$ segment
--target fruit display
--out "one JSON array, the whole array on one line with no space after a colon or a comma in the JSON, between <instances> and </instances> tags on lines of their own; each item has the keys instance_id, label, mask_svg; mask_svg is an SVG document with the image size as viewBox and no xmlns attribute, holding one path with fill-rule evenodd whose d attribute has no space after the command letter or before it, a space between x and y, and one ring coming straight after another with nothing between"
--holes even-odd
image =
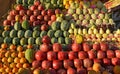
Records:
<instances>
[{"instance_id":1,"label":"fruit display","mask_svg":"<svg viewBox=\"0 0 120 74\"><path fill-rule=\"evenodd\" d=\"M115 28L115 24L116 25L102 2L99 0L88 1L88 0L82 1L84 0L16 0L15 8L11 10L8 14L6 18L3 22L3 25L0 25L0 74L16 74L14 73L21 74L120 74L120 29Z\"/></svg>"}]
</instances>

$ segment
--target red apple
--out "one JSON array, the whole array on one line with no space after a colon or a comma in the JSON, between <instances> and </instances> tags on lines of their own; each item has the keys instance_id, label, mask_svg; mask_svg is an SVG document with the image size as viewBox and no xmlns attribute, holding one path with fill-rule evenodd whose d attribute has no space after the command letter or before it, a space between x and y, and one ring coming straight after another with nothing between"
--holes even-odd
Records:
<instances>
[{"instance_id":1,"label":"red apple","mask_svg":"<svg viewBox=\"0 0 120 74\"><path fill-rule=\"evenodd\" d=\"M27 15L30 16L33 14L33 11L29 10L27 10Z\"/></svg>"},{"instance_id":2,"label":"red apple","mask_svg":"<svg viewBox=\"0 0 120 74\"><path fill-rule=\"evenodd\" d=\"M55 21L56 19L56 15L52 15L51 17L51 21Z\"/></svg>"},{"instance_id":3,"label":"red apple","mask_svg":"<svg viewBox=\"0 0 120 74\"><path fill-rule=\"evenodd\" d=\"M40 25L40 21L38 20L33 22L33 26L39 26Z\"/></svg>"},{"instance_id":4,"label":"red apple","mask_svg":"<svg viewBox=\"0 0 120 74\"><path fill-rule=\"evenodd\" d=\"M37 18L38 20L42 21L43 20L43 16L42 15L38 15Z\"/></svg>"},{"instance_id":5,"label":"red apple","mask_svg":"<svg viewBox=\"0 0 120 74\"><path fill-rule=\"evenodd\" d=\"M83 50L82 49L81 45L77 43L73 43L72 46L72 50L76 52L81 51L79 50Z\"/></svg>"},{"instance_id":6,"label":"red apple","mask_svg":"<svg viewBox=\"0 0 120 74\"><path fill-rule=\"evenodd\" d=\"M111 61L113 65L120 65L120 59L118 58L112 58Z\"/></svg>"},{"instance_id":7,"label":"red apple","mask_svg":"<svg viewBox=\"0 0 120 74\"><path fill-rule=\"evenodd\" d=\"M22 18L22 20L29 20L29 16L28 15L24 15Z\"/></svg>"},{"instance_id":8,"label":"red apple","mask_svg":"<svg viewBox=\"0 0 120 74\"><path fill-rule=\"evenodd\" d=\"M78 68L77 70L77 74L87 74L87 73L86 69L82 68Z\"/></svg>"},{"instance_id":9,"label":"red apple","mask_svg":"<svg viewBox=\"0 0 120 74\"><path fill-rule=\"evenodd\" d=\"M51 50L49 49L51 49L49 44L44 43L40 46L40 50L44 52L47 52Z\"/></svg>"},{"instance_id":10,"label":"red apple","mask_svg":"<svg viewBox=\"0 0 120 74\"><path fill-rule=\"evenodd\" d=\"M36 60L32 62L32 66L33 68L37 68L41 66L41 62Z\"/></svg>"},{"instance_id":11,"label":"red apple","mask_svg":"<svg viewBox=\"0 0 120 74\"><path fill-rule=\"evenodd\" d=\"M47 14L49 16L53 15L54 13L55 12L51 9L48 9Z\"/></svg>"},{"instance_id":12,"label":"red apple","mask_svg":"<svg viewBox=\"0 0 120 74\"><path fill-rule=\"evenodd\" d=\"M62 50L62 45L58 43L54 43L53 46L53 50L54 52L58 52Z\"/></svg>"},{"instance_id":13,"label":"red apple","mask_svg":"<svg viewBox=\"0 0 120 74\"><path fill-rule=\"evenodd\" d=\"M43 36L42 41L43 43L50 44L51 40L49 36L45 35L47 36Z\"/></svg>"},{"instance_id":14,"label":"red apple","mask_svg":"<svg viewBox=\"0 0 120 74\"><path fill-rule=\"evenodd\" d=\"M83 49L84 51L88 51L92 49L91 48L89 44L85 42L84 44L83 42Z\"/></svg>"},{"instance_id":15,"label":"red apple","mask_svg":"<svg viewBox=\"0 0 120 74\"><path fill-rule=\"evenodd\" d=\"M42 11L43 9L44 11L44 8L41 3L39 6L38 4L38 10Z\"/></svg>"},{"instance_id":16,"label":"red apple","mask_svg":"<svg viewBox=\"0 0 120 74\"><path fill-rule=\"evenodd\" d=\"M19 15L23 16L26 15L26 11L24 10L20 10L19 13Z\"/></svg>"},{"instance_id":17,"label":"red apple","mask_svg":"<svg viewBox=\"0 0 120 74\"><path fill-rule=\"evenodd\" d=\"M33 12L34 16L38 16L40 13L40 11L38 10L34 10Z\"/></svg>"},{"instance_id":18,"label":"red apple","mask_svg":"<svg viewBox=\"0 0 120 74\"><path fill-rule=\"evenodd\" d=\"M13 15L8 15L7 17L7 21L8 20L10 21L15 20L15 16Z\"/></svg>"},{"instance_id":19,"label":"red apple","mask_svg":"<svg viewBox=\"0 0 120 74\"><path fill-rule=\"evenodd\" d=\"M11 10L9 13L9 15L14 15L14 16L19 14L20 13L16 10Z\"/></svg>"},{"instance_id":20,"label":"red apple","mask_svg":"<svg viewBox=\"0 0 120 74\"><path fill-rule=\"evenodd\" d=\"M38 50L35 54L35 59L39 61L44 60L45 60L47 56L46 53L45 53L40 50Z\"/></svg>"},{"instance_id":21,"label":"red apple","mask_svg":"<svg viewBox=\"0 0 120 74\"><path fill-rule=\"evenodd\" d=\"M93 59L94 63L98 63L102 64L103 63L101 59Z\"/></svg>"},{"instance_id":22,"label":"red apple","mask_svg":"<svg viewBox=\"0 0 120 74\"><path fill-rule=\"evenodd\" d=\"M76 59L77 57L77 53L73 51L69 51L68 56L70 60Z\"/></svg>"},{"instance_id":23,"label":"red apple","mask_svg":"<svg viewBox=\"0 0 120 74\"><path fill-rule=\"evenodd\" d=\"M49 68L49 70L50 74L57 74L56 70L51 68Z\"/></svg>"},{"instance_id":24,"label":"red apple","mask_svg":"<svg viewBox=\"0 0 120 74\"><path fill-rule=\"evenodd\" d=\"M24 7L20 4L18 4L15 9L19 11L24 9Z\"/></svg>"},{"instance_id":25,"label":"red apple","mask_svg":"<svg viewBox=\"0 0 120 74\"><path fill-rule=\"evenodd\" d=\"M59 51L58 54L58 60L64 60L68 58L68 56L67 52L63 51Z\"/></svg>"},{"instance_id":26,"label":"red apple","mask_svg":"<svg viewBox=\"0 0 120 74\"><path fill-rule=\"evenodd\" d=\"M49 61L56 60L57 56L56 52L52 51L48 51L47 54L47 58Z\"/></svg>"},{"instance_id":27,"label":"red apple","mask_svg":"<svg viewBox=\"0 0 120 74\"><path fill-rule=\"evenodd\" d=\"M49 21L50 20L50 16L46 15L44 17L44 21Z\"/></svg>"},{"instance_id":28,"label":"red apple","mask_svg":"<svg viewBox=\"0 0 120 74\"><path fill-rule=\"evenodd\" d=\"M87 52L83 51L79 51L78 54L78 58L80 59L84 59L88 57Z\"/></svg>"},{"instance_id":29,"label":"red apple","mask_svg":"<svg viewBox=\"0 0 120 74\"><path fill-rule=\"evenodd\" d=\"M40 1L35 1L34 4L36 6L40 5L41 4Z\"/></svg>"},{"instance_id":30,"label":"red apple","mask_svg":"<svg viewBox=\"0 0 120 74\"><path fill-rule=\"evenodd\" d=\"M62 64L63 65L61 61L59 60L53 60L53 67L54 69L58 69L62 68Z\"/></svg>"},{"instance_id":31,"label":"red apple","mask_svg":"<svg viewBox=\"0 0 120 74\"><path fill-rule=\"evenodd\" d=\"M94 43L93 45L93 49L98 50L100 49L100 44L98 43Z\"/></svg>"},{"instance_id":32,"label":"red apple","mask_svg":"<svg viewBox=\"0 0 120 74\"><path fill-rule=\"evenodd\" d=\"M114 58L115 56L115 54L113 50L107 50L106 52L107 54L107 58Z\"/></svg>"},{"instance_id":33,"label":"red apple","mask_svg":"<svg viewBox=\"0 0 120 74\"><path fill-rule=\"evenodd\" d=\"M93 59L97 57L97 54L95 50L92 50L88 51L88 57L91 59Z\"/></svg>"},{"instance_id":34,"label":"red apple","mask_svg":"<svg viewBox=\"0 0 120 74\"><path fill-rule=\"evenodd\" d=\"M73 68L68 68L67 70L67 74L77 74L77 71Z\"/></svg>"},{"instance_id":35,"label":"red apple","mask_svg":"<svg viewBox=\"0 0 120 74\"><path fill-rule=\"evenodd\" d=\"M106 55L104 51L99 50L97 53L97 57L98 59L102 59L106 57Z\"/></svg>"},{"instance_id":36,"label":"red apple","mask_svg":"<svg viewBox=\"0 0 120 74\"><path fill-rule=\"evenodd\" d=\"M107 58L103 58L103 64L106 65L111 65L111 60Z\"/></svg>"},{"instance_id":37,"label":"red apple","mask_svg":"<svg viewBox=\"0 0 120 74\"><path fill-rule=\"evenodd\" d=\"M51 25L53 21L49 20L48 23L49 27Z\"/></svg>"},{"instance_id":38,"label":"red apple","mask_svg":"<svg viewBox=\"0 0 120 74\"><path fill-rule=\"evenodd\" d=\"M33 11L37 9L38 8L34 5L32 5L31 7L30 5L30 10Z\"/></svg>"},{"instance_id":39,"label":"red apple","mask_svg":"<svg viewBox=\"0 0 120 74\"><path fill-rule=\"evenodd\" d=\"M120 50L115 50L116 57L119 58L120 58Z\"/></svg>"},{"instance_id":40,"label":"red apple","mask_svg":"<svg viewBox=\"0 0 120 74\"><path fill-rule=\"evenodd\" d=\"M42 61L42 68L44 69L48 69L52 67L52 62L47 60L43 60L45 61Z\"/></svg>"},{"instance_id":41,"label":"red apple","mask_svg":"<svg viewBox=\"0 0 120 74\"><path fill-rule=\"evenodd\" d=\"M108 48L108 44L104 42L101 42L100 45L100 47L102 51L106 51Z\"/></svg>"},{"instance_id":42,"label":"red apple","mask_svg":"<svg viewBox=\"0 0 120 74\"><path fill-rule=\"evenodd\" d=\"M60 14L61 12L61 10L59 9L55 9L55 14Z\"/></svg>"},{"instance_id":43,"label":"red apple","mask_svg":"<svg viewBox=\"0 0 120 74\"><path fill-rule=\"evenodd\" d=\"M92 60L87 58L88 59L84 59L83 62L85 68L87 68L92 67L93 63L93 61Z\"/></svg>"},{"instance_id":44,"label":"red apple","mask_svg":"<svg viewBox=\"0 0 120 74\"><path fill-rule=\"evenodd\" d=\"M67 74L67 71L64 69L59 69L57 72L57 74Z\"/></svg>"},{"instance_id":45,"label":"red apple","mask_svg":"<svg viewBox=\"0 0 120 74\"><path fill-rule=\"evenodd\" d=\"M33 22L37 20L37 17L33 15L30 16L30 21Z\"/></svg>"},{"instance_id":46,"label":"red apple","mask_svg":"<svg viewBox=\"0 0 120 74\"><path fill-rule=\"evenodd\" d=\"M11 25L11 21L8 20L4 20L3 23L4 27L6 25Z\"/></svg>"},{"instance_id":47,"label":"red apple","mask_svg":"<svg viewBox=\"0 0 120 74\"><path fill-rule=\"evenodd\" d=\"M73 61L68 59L66 60L64 60L63 63L65 69L72 68L74 65Z\"/></svg>"},{"instance_id":48,"label":"red apple","mask_svg":"<svg viewBox=\"0 0 120 74\"><path fill-rule=\"evenodd\" d=\"M81 59L74 59L74 64L75 68L81 68L83 64Z\"/></svg>"},{"instance_id":49,"label":"red apple","mask_svg":"<svg viewBox=\"0 0 120 74\"><path fill-rule=\"evenodd\" d=\"M45 25L41 25L41 29L42 31L46 31L48 29L48 25L47 25L43 24Z\"/></svg>"},{"instance_id":50,"label":"red apple","mask_svg":"<svg viewBox=\"0 0 120 74\"><path fill-rule=\"evenodd\" d=\"M42 17L43 16L47 15L47 11L46 10L42 10L41 13Z\"/></svg>"}]
</instances>

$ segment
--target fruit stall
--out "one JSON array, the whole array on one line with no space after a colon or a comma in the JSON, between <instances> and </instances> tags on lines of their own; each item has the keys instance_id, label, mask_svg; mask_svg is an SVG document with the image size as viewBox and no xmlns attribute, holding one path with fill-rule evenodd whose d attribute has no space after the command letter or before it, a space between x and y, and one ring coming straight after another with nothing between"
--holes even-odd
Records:
<instances>
[{"instance_id":1,"label":"fruit stall","mask_svg":"<svg viewBox=\"0 0 120 74\"><path fill-rule=\"evenodd\" d=\"M13 1L11 5L6 7L9 11L5 13L4 11L5 15L3 19L0 19L2 22L0 25L0 74L120 74L120 21L119 16L120 11L119 10L120 0L11 0L9 1Z\"/></svg>"}]
</instances>

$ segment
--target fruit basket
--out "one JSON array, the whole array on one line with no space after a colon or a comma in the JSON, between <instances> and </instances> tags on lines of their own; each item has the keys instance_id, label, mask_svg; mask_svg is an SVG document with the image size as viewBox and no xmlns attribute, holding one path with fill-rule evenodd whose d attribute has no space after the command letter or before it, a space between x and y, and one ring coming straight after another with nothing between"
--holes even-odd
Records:
<instances>
[{"instance_id":1,"label":"fruit basket","mask_svg":"<svg viewBox=\"0 0 120 74\"><path fill-rule=\"evenodd\" d=\"M105 0L51 0L14 0L10 9L2 21L2 23L0 26L0 74L55 74L120 74L120 28L117 27L118 24L116 22L113 17L114 13L110 12L109 11L104 4Z\"/></svg>"}]
</instances>

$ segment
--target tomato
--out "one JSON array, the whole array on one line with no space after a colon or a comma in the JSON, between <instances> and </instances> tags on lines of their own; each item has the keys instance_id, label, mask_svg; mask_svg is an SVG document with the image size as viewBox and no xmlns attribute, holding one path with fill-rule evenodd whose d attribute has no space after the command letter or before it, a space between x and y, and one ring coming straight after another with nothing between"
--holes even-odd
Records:
<instances>
[{"instance_id":1,"label":"tomato","mask_svg":"<svg viewBox=\"0 0 120 74\"><path fill-rule=\"evenodd\" d=\"M31 7L30 5L30 10L33 11L37 9L37 6L33 5Z\"/></svg>"},{"instance_id":2,"label":"tomato","mask_svg":"<svg viewBox=\"0 0 120 74\"><path fill-rule=\"evenodd\" d=\"M44 21L49 21L50 20L50 16L46 15L44 17Z\"/></svg>"},{"instance_id":3,"label":"tomato","mask_svg":"<svg viewBox=\"0 0 120 74\"><path fill-rule=\"evenodd\" d=\"M56 52L52 51L48 51L50 52L47 52L47 58L49 61L56 60L57 56Z\"/></svg>"},{"instance_id":4,"label":"tomato","mask_svg":"<svg viewBox=\"0 0 120 74\"><path fill-rule=\"evenodd\" d=\"M7 17L7 21L8 20L10 21L15 20L15 16L13 15L8 15Z\"/></svg>"},{"instance_id":5,"label":"tomato","mask_svg":"<svg viewBox=\"0 0 120 74\"><path fill-rule=\"evenodd\" d=\"M47 14L49 16L53 15L54 13L55 12L51 9L48 9Z\"/></svg>"},{"instance_id":6,"label":"tomato","mask_svg":"<svg viewBox=\"0 0 120 74\"><path fill-rule=\"evenodd\" d=\"M36 6L40 5L41 4L40 1L35 1L34 4Z\"/></svg>"},{"instance_id":7,"label":"tomato","mask_svg":"<svg viewBox=\"0 0 120 74\"><path fill-rule=\"evenodd\" d=\"M89 52L88 50L88 55L90 59L93 59L97 57L97 55L95 51L94 50L90 50Z\"/></svg>"},{"instance_id":8,"label":"tomato","mask_svg":"<svg viewBox=\"0 0 120 74\"><path fill-rule=\"evenodd\" d=\"M42 61L42 68L44 69L48 69L52 67L52 62L47 60L43 60L45 61Z\"/></svg>"},{"instance_id":9,"label":"tomato","mask_svg":"<svg viewBox=\"0 0 120 74\"><path fill-rule=\"evenodd\" d=\"M77 43L73 43L71 48L72 48L73 51L78 52L78 51L82 50L82 49L81 45Z\"/></svg>"},{"instance_id":10,"label":"tomato","mask_svg":"<svg viewBox=\"0 0 120 74\"><path fill-rule=\"evenodd\" d=\"M43 43L40 47L40 50L44 52L46 52L50 51L50 45L48 44Z\"/></svg>"},{"instance_id":11,"label":"tomato","mask_svg":"<svg viewBox=\"0 0 120 74\"><path fill-rule=\"evenodd\" d=\"M80 59L74 59L74 66L77 68L81 68L82 66L82 60Z\"/></svg>"},{"instance_id":12,"label":"tomato","mask_svg":"<svg viewBox=\"0 0 120 74\"><path fill-rule=\"evenodd\" d=\"M98 50L100 50L100 44L98 43L94 43L93 45L93 49Z\"/></svg>"},{"instance_id":13,"label":"tomato","mask_svg":"<svg viewBox=\"0 0 120 74\"><path fill-rule=\"evenodd\" d=\"M118 58L112 58L111 61L113 65L120 65L120 59Z\"/></svg>"},{"instance_id":14,"label":"tomato","mask_svg":"<svg viewBox=\"0 0 120 74\"><path fill-rule=\"evenodd\" d=\"M49 70L50 74L57 74L56 70L51 68Z\"/></svg>"},{"instance_id":15,"label":"tomato","mask_svg":"<svg viewBox=\"0 0 120 74\"><path fill-rule=\"evenodd\" d=\"M102 51L106 51L108 48L108 47L107 43L103 42L101 42L100 45L100 47Z\"/></svg>"},{"instance_id":16,"label":"tomato","mask_svg":"<svg viewBox=\"0 0 120 74\"><path fill-rule=\"evenodd\" d=\"M79 51L78 54L78 58L80 59L84 59L88 57L88 56L87 52L83 51Z\"/></svg>"},{"instance_id":17,"label":"tomato","mask_svg":"<svg viewBox=\"0 0 120 74\"><path fill-rule=\"evenodd\" d=\"M32 66L33 68L37 68L41 66L41 62L36 60L32 62Z\"/></svg>"},{"instance_id":18,"label":"tomato","mask_svg":"<svg viewBox=\"0 0 120 74\"><path fill-rule=\"evenodd\" d=\"M77 74L77 71L73 68L68 68L67 70L67 74Z\"/></svg>"},{"instance_id":19,"label":"tomato","mask_svg":"<svg viewBox=\"0 0 120 74\"><path fill-rule=\"evenodd\" d=\"M62 68L62 64L63 66L62 61L58 60L53 60L53 67L54 69L58 69Z\"/></svg>"},{"instance_id":20,"label":"tomato","mask_svg":"<svg viewBox=\"0 0 120 74\"><path fill-rule=\"evenodd\" d=\"M25 10L21 10L20 9L19 14L22 16L26 15L26 11Z\"/></svg>"},{"instance_id":21,"label":"tomato","mask_svg":"<svg viewBox=\"0 0 120 74\"><path fill-rule=\"evenodd\" d=\"M103 63L101 59L99 59L95 58L94 60L93 58L94 63L98 63L102 64Z\"/></svg>"},{"instance_id":22,"label":"tomato","mask_svg":"<svg viewBox=\"0 0 120 74\"><path fill-rule=\"evenodd\" d=\"M68 60L64 60L63 63L65 69L66 69L70 68L74 66L74 64L72 60L66 59Z\"/></svg>"},{"instance_id":23,"label":"tomato","mask_svg":"<svg viewBox=\"0 0 120 74\"><path fill-rule=\"evenodd\" d=\"M38 20L42 21L43 20L43 16L42 15L38 15L37 18Z\"/></svg>"},{"instance_id":24,"label":"tomato","mask_svg":"<svg viewBox=\"0 0 120 74\"><path fill-rule=\"evenodd\" d=\"M37 20L37 17L33 15L30 16L30 21L33 22Z\"/></svg>"},{"instance_id":25,"label":"tomato","mask_svg":"<svg viewBox=\"0 0 120 74\"><path fill-rule=\"evenodd\" d=\"M45 53L40 50L38 50L35 54L35 59L39 61L44 60L45 60L47 56L46 53Z\"/></svg>"},{"instance_id":26,"label":"tomato","mask_svg":"<svg viewBox=\"0 0 120 74\"><path fill-rule=\"evenodd\" d=\"M43 16L47 15L47 11L46 10L42 10L41 13L42 17Z\"/></svg>"},{"instance_id":27,"label":"tomato","mask_svg":"<svg viewBox=\"0 0 120 74\"><path fill-rule=\"evenodd\" d=\"M55 14L60 14L61 12L61 10L59 9L55 9Z\"/></svg>"},{"instance_id":28,"label":"tomato","mask_svg":"<svg viewBox=\"0 0 120 74\"><path fill-rule=\"evenodd\" d=\"M76 59L77 57L77 53L73 51L69 51L68 56L70 60Z\"/></svg>"},{"instance_id":29,"label":"tomato","mask_svg":"<svg viewBox=\"0 0 120 74\"><path fill-rule=\"evenodd\" d=\"M40 13L40 11L38 10L34 10L33 12L34 16L38 16Z\"/></svg>"},{"instance_id":30,"label":"tomato","mask_svg":"<svg viewBox=\"0 0 120 74\"><path fill-rule=\"evenodd\" d=\"M108 58L103 58L103 61L104 65L111 65L111 60Z\"/></svg>"},{"instance_id":31,"label":"tomato","mask_svg":"<svg viewBox=\"0 0 120 74\"><path fill-rule=\"evenodd\" d=\"M57 74L67 74L67 71L64 69L59 69L57 72Z\"/></svg>"},{"instance_id":32,"label":"tomato","mask_svg":"<svg viewBox=\"0 0 120 74\"><path fill-rule=\"evenodd\" d=\"M113 50L108 50L106 51L107 57L108 58L114 58L115 56L115 54Z\"/></svg>"},{"instance_id":33,"label":"tomato","mask_svg":"<svg viewBox=\"0 0 120 74\"><path fill-rule=\"evenodd\" d=\"M54 52L58 52L62 50L62 45L58 43L54 43L53 46L53 50Z\"/></svg>"},{"instance_id":34,"label":"tomato","mask_svg":"<svg viewBox=\"0 0 120 74\"><path fill-rule=\"evenodd\" d=\"M98 59L102 59L106 57L106 55L104 51L99 50L97 53L97 57Z\"/></svg>"},{"instance_id":35,"label":"tomato","mask_svg":"<svg viewBox=\"0 0 120 74\"><path fill-rule=\"evenodd\" d=\"M44 8L41 3L39 6L38 4L38 10L42 11L43 9L44 11Z\"/></svg>"},{"instance_id":36,"label":"tomato","mask_svg":"<svg viewBox=\"0 0 120 74\"><path fill-rule=\"evenodd\" d=\"M46 31L48 29L48 25L47 25L43 24L45 25L41 25L41 29L42 31Z\"/></svg>"},{"instance_id":37,"label":"tomato","mask_svg":"<svg viewBox=\"0 0 120 74\"><path fill-rule=\"evenodd\" d=\"M27 15L29 16L33 15L33 11L29 10L27 10Z\"/></svg>"},{"instance_id":38,"label":"tomato","mask_svg":"<svg viewBox=\"0 0 120 74\"><path fill-rule=\"evenodd\" d=\"M83 62L85 68L87 68L92 67L93 63L93 61L92 60L87 58L88 59L84 59Z\"/></svg>"},{"instance_id":39,"label":"tomato","mask_svg":"<svg viewBox=\"0 0 120 74\"><path fill-rule=\"evenodd\" d=\"M43 36L42 41L44 43L49 44L51 41L50 37L46 35L47 36Z\"/></svg>"},{"instance_id":40,"label":"tomato","mask_svg":"<svg viewBox=\"0 0 120 74\"><path fill-rule=\"evenodd\" d=\"M91 48L89 44L87 43L83 43L83 49L84 51L88 51L92 49Z\"/></svg>"},{"instance_id":41,"label":"tomato","mask_svg":"<svg viewBox=\"0 0 120 74\"><path fill-rule=\"evenodd\" d=\"M59 51L61 52L58 52L58 60L64 60L68 58L68 56L67 52L63 51Z\"/></svg>"},{"instance_id":42,"label":"tomato","mask_svg":"<svg viewBox=\"0 0 120 74\"><path fill-rule=\"evenodd\" d=\"M115 50L116 57L119 58L120 58L120 50Z\"/></svg>"},{"instance_id":43,"label":"tomato","mask_svg":"<svg viewBox=\"0 0 120 74\"><path fill-rule=\"evenodd\" d=\"M87 73L86 69L82 68L77 68L77 74L87 74Z\"/></svg>"},{"instance_id":44,"label":"tomato","mask_svg":"<svg viewBox=\"0 0 120 74\"><path fill-rule=\"evenodd\" d=\"M52 15L51 17L51 21L55 21L56 19L56 15Z\"/></svg>"},{"instance_id":45,"label":"tomato","mask_svg":"<svg viewBox=\"0 0 120 74\"><path fill-rule=\"evenodd\" d=\"M24 9L24 7L20 4L16 6L16 10L18 10L19 11Z\"/></svg>"}]
</instances>

